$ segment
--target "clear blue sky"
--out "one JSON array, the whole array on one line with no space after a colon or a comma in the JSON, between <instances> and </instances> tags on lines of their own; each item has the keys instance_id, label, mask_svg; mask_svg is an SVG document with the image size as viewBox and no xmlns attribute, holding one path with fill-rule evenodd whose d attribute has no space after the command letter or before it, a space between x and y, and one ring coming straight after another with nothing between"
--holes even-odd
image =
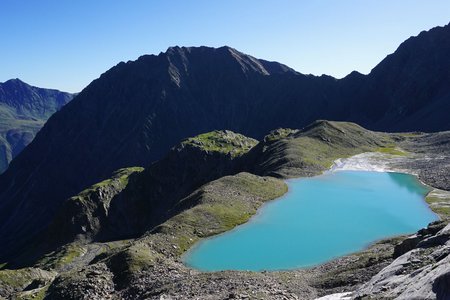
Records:
<instances>
[{"instance_id":1,"label":"clear blue sky","mask_svg":"<svg viewBox=\"0 0 450 300\"><path fill-rule=\"evenodd\" d=\"M388 54L393 52L406 38L439 25L447 25L450 21L450 0L256 0L133 0L129 1L95 0L0 0L0 82L13 78L19 78L31 84L74 92L79 91L106 70L121 61L134 60L144 54L157 54L172 45L189 46L219 46L228 45L256 57L282 62L303 73L326 74L341 78L353 70L367 73Z\"/></svg>"}]
</instances>

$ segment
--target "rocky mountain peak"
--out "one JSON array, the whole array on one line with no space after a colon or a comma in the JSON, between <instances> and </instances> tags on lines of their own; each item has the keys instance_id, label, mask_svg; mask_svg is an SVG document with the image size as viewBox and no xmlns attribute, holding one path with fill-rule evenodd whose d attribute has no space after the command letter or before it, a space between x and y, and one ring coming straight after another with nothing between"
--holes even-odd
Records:
<instances>
[{"instance_id":1,"label":"rocky mountain peak","mask_svg":"<svg viewBox=\"0 0 450 300\"><path fill-rule=\"evenodd\" d=\"M297 73L292 69L279 63L261 60L249 55L243 53L229 46L224 46L217 48L203 46L199 47L183 47L175 46L169 48L164 54L170 63L169 68L169 73L173 81L179 86L181 78L183 74L188 76L201 65L208 65L211 69L215 66L222 66L217 71L225 72L232 71L245 76L252 76L256 74L267 76L267 75L287 73Z\"/></svg>"}]
</instances>

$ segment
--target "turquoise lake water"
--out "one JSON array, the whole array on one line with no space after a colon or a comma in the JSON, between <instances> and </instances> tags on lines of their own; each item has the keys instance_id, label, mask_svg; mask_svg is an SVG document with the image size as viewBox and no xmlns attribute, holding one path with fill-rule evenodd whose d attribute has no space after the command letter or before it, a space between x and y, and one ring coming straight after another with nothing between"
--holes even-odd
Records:
<instances>
[{"instance_id":1,"label":"turquoise lake water","mask_svg":"<svg viewBox=\"0 0 450 300\"><path fill-rule=\"evenodd\" d=\"M403 234L412 233L438 218L425 203L424 198L428 190L411 175L396 173L349 171L340 171L325 174L317 177L288 180L289 191L286 195L263 206L249 222L223 234L201 241L183 256L183 260L188 266L205 271L234 270L251 270L255 271L292 269L316 265L337 257L363 249L373 242L383 238Z\"/></svg>"}]
</instances>

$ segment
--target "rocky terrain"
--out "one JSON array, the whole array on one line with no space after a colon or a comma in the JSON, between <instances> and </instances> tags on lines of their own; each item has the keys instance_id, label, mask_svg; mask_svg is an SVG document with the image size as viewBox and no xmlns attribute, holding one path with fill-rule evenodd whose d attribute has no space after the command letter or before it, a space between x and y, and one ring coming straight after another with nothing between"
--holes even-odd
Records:
<instances>
[{"instance_id":1,"label":"rocky terrain","mask_svg":"<svg viewBox=\"0 0 450 300\"><path fill-rule=\"evenodd\" d=\"M414 299L448 299L450 296L450 224L443 222L432 224L427 228L408 238L395 247L394 257L398 257L393 262L382 270L369 281L357 289L353 296L358 299L383 298Z\"/></svg>"},{"instance_id":2,"label":"rocky terrain","mask_svg":"<svg viewBox=\"0 0 450 300\"><path fill-rule=\"evenodd\" d=\"M365 155L364 161L370 165L381 166L387 170L401 169L405 172L435 174L421 179L431 185L440 183L440 168L448 168L450 148L446 138L449 133L423 134L391 134L372 132L352 123L318 121L300 130L281 129L271 132L259 142L228 131L217 131L184 140L162 159L145 169L137 168L120 170L110 179L94 185L81 193L66 200L44 235L8 264L6 268L23 264L22 268L0 271L0 296L13 298L82 299L312 299L330 294L348 292L347 296L361 299L417 296L432 299L448 294L448 224L450 201L450 193L443 190L433 189L427 200L443 221L431 225L414 236L393 238L376 243L364 251L340 258L310 269L273 272L249 272L233 271L206 273L188 268L181 261L182 254L200 239L226 231L248 220L264 202L282 196L288 188L281 179L302 176L313 176L330 168L336 159L358 160L358 156ZM168 199L163 205L151 199ZM175 191L169 187L177 183L181 189ZM428 159L429 164L425 165L419 161ZM128 208L121 201L130 201Z\"/></svg>"},{"instance_id":3,"label":"rocky terrain","mask_svg":"<svg viewBox=\"0 0 450 300\"><path fill-rule=\"evenodd\" d=\"M449 85L450 25L432 29L406 41L367 75L354 72L340 80L327 76L319 77L301 74L281 64L254 58L229 47L214 48L202 47L173 47L158 55L145 55L134 61L119 64L107 71L89 85L50 119L29 146L15 158L6 172L0 176L0 245L0 260L9 260L19 249L28 245L33 237L42 233L60 209L64 201L97 183L107 179L117 170L133 166L146 168L156 161L162 159L169 149L185 138L216 130L231 130L260 141L269 131L279 128L299 129L319 119L352 121L372 130L395 131L434 131L450 129L447 113L450 94ZM271 166L270 152L266 152L268 161L261 156L258 169L251 170L259 174L273 172L274 176L295 176L297 170L305 170L300 175L313 174L310 164L292 161L291 170L280 160L276 161L281 169L264 169ZM287 153L282 141L274 151L280 154L286 152L288 158L302 153L303 149L293 147L292 153ZM305 148L318 146L304 138ZM322 164L321 169L328 167Z\"/></svg>"},{"instance_id":4,"label":"rocky terrain","mask_svg":"<svg viewBox=\"0 0 450 300\"><path fill-rule=\"evenodd\" d=\"M56 90L46 89L31 86L18 79L12 79L0 84L0 174L4 172L13 158L14 158L31 142L36 134L44 124L49 117L72 99L74 95Z\"/></svg>"}]
</instances>

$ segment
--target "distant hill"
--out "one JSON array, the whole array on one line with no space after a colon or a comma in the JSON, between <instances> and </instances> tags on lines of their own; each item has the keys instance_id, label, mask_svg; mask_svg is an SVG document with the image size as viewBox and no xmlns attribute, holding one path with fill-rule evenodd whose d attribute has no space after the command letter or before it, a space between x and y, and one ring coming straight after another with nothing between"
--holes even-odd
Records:
<instances>
[{"instance_id":1,"label":"distant hill","mask_svg":"<svg viewBox=\"0 0 450 300\"><path fill-rule=\"evenodd\" d=\"M384 60L367 76L353 72L341 81L329 76L303 75L279 63L257 59L229 47L214 48L202 47L173 47L158 55L145 55L134 61L118 64L95 80L62 109L51 117L30 145L13 160L9 168L0 178L0 244L4 245L0 251L0 257L15 244L37 233L46 225L60 207L63 200L77 194L89 186L109 177L114 170L131 166L147 166L159 159L174 145L184 138L213 130L226 129L259 139L275 128L301 128L318 119L353 121L372 130L395 131L430 131L450 129L450 71L450 25L432 29L406 41L391 55Z\"/></svg>"},{"instance_id":2,"label":"distant hill","mask_svg":"<svg viewBox=\"0 0 450 300\"><path fill-rule=\"evenodd\" d=\"M55 112L72 99L74 95L50 89L45 89L31 86L18 79L12 79L0 84L0 173L4 172L11 160L15 157L29 144L48 118Z\"/></svg>"}]
</instances>

